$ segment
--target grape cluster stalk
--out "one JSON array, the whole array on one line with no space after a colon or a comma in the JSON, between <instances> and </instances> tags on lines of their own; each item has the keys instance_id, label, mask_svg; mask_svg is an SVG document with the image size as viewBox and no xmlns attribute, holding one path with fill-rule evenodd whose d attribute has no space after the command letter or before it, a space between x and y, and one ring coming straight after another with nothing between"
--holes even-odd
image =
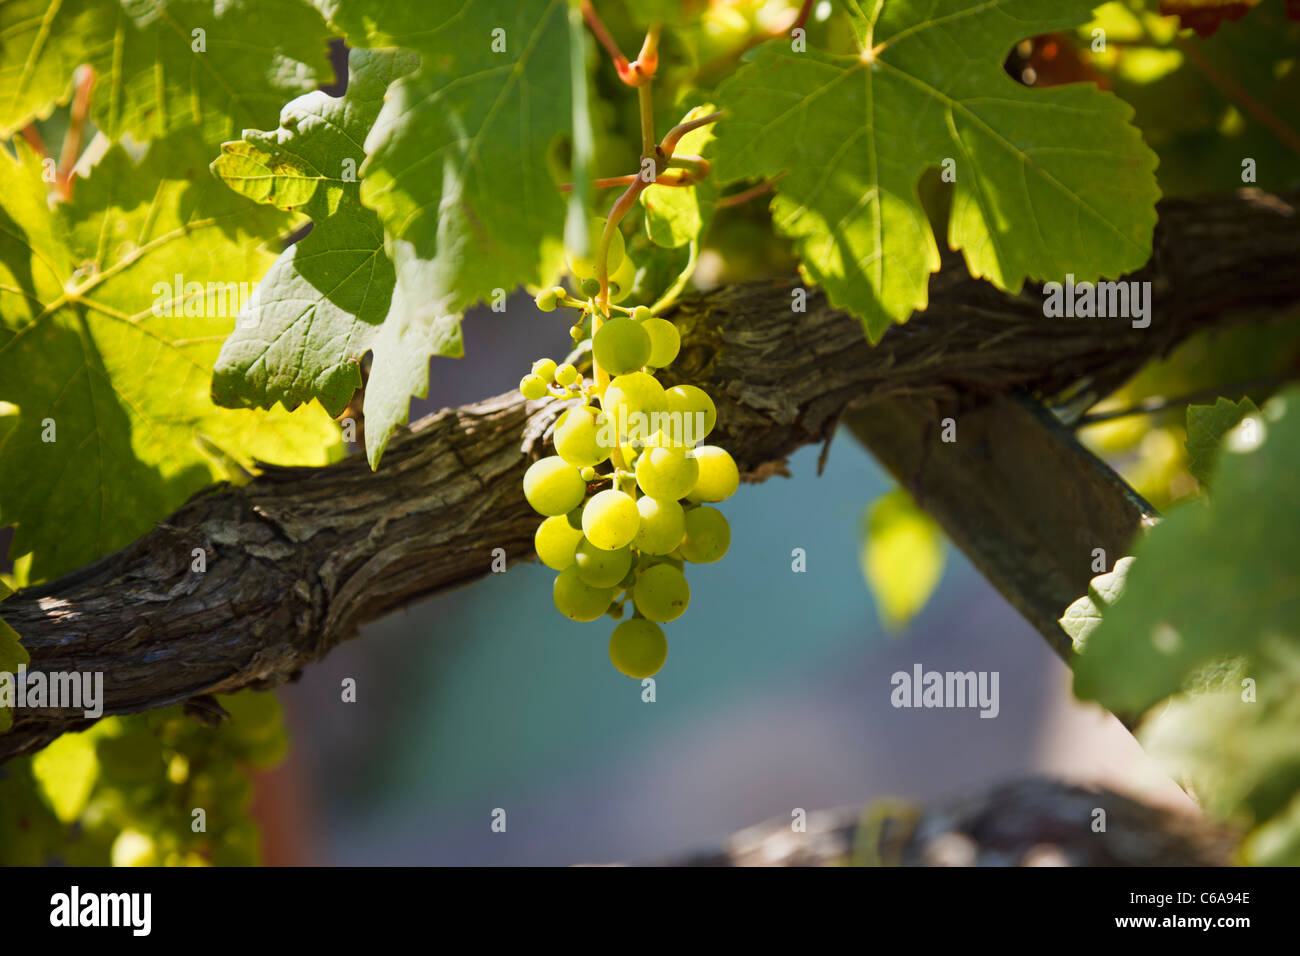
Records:
<instances>
[{"instance_id":1,"label":"grape cluster stalk","mask_svg":"<svg viewBox=\"0 0 1300 956\"><path fill-rule=\"evenodd\" d=\"M552 437L554 453L533 463L522 478L526 501L543 517L533 539L539 560L557 572L552 595L559 613L577 622L593 622L606 615L618 620L608 647L615 669L639 680L655 675L665 663L668 647L662 624L678 619L691 603L685 565L717 562L727 553L732 535L726 517L712 505L733 495L740 477L734 458L722 447L703 443L716 424L716 405L703 389L687 384L665 389L654 375L677 357L681 340L675 325L642 305L627 309L615 303L631 289L617 286L621 273L635 274L617 229L608 250L609 300L605 302L593 262L573 255L567 260L577 285L592 296L584 301L558 286L537 295L537 306L548 313L562 306L579 310L575 339L591 316L593 377L585 378L574 365L541 358L521 380L520 391L529 401L568 400L574 403L557 418ZM605 221L595 220L592 231L604 230Z\"/></svg>"}]
</instances>

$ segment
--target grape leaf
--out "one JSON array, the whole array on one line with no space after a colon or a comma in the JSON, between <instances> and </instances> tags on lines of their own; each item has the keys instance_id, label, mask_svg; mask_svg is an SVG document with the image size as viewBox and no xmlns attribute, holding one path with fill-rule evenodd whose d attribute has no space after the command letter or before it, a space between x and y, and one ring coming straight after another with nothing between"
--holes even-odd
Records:
<instances>
[{"instance_id":1,"label":"grape leaf","mask_svg":"<svg viewBox=\"0 0 1300 956\"><path fill-rule=\"evenodd\" d=\"M119 146L111 147L87 178L78 180L74 201L50 209L38 157L20 140L15 158L0 150L0 177L6 184L0 199L0 399L19 407L18 423L6 432L0 450L0 526L16 524L12 554L34 553L29 574L42 579L79 566L133 539L203 486L256 459L291 464L322 464L338 449L338 431L319 408L266 414L218 409L209 398L210 370L222 339L232 326L242 291L264 271L272 257L260 241L291 224L285 213L244 202L207 174L204 145L188 135L155 142L139 165Z\"/></svg>"},{"instance_id":2,"label":"grape leaf","mask_svg":"<svg viewBox=\"0 0 1300 956\"><path fill-rule=\"evenodd\" d=\"M1128 121L1133 111L1121 100L1084 83L1034 90L1014 82L1000 67L1011 45L1025 37L1067 28L1087 20L1093 0L953 0L937 15L932 1L882 0L870 17L850 4L851 21L864 53L854 57L793 51L788 41L768 41L718 91L728 115L717 130L716 169L722 181L787 174L776 185L772 209L777 227L796 241L806 276L824 286L832 303L859 316L871 341L928 303L928 275L940 266L936 241L916 190L925 169L948 166L956 178L947 241L962 252L970 272L1014 293L1027 278L1092 280L1133 270L1149 258L1155 217L1155 159Z\"/></svg>"},{"instance_id":3,"label":"grape leaf","mask_svg":"<svg viewBox=\"0 0 1300 956\"><path fill-rule=\"evenodd\" d=\"M1059 622L1064 630L1071 636L1075 651L1082 651L1088 638L1100 623L1104 612L1123 594L1126 577L1134 559L1130 555L1117 560L1112 571L1094 577L1089 584L1089 592L1072 603L1066 610Z\"/></svg>"},{"instance_id":4,"label":"grape leaf","mask_svg":"<svg viewBox=\"0 0 1300 956\"><path fill-rule=\"evenodd\" d=\"M1187 433L1188 471L1203 485L1208 485L1224 437L1248 415L1257 416L1259 411L1251 399L1245 397L1238 403L1221 397L1212 405L1190 405L1187 409Z\"/></svg>"},{"instance_id":5,"label":"grape leaf","mask_svg":"<svg viewBox=\"0 0 1300 956\"><path fill-rule=\"evenodd\" d=\"M941 578L945 560L943 540L934 520L917 506L909 494L901 488L896 488L877 499L863 516L861 558L864 575L876 602L881 619L891 630L903 627L923 608Z\"/></svg>"},{"instance_id":6,"label":"grape leaf","mask_svg":"<svg viewBox=\"0 0 1300 956\"><path fill-rule=\"evenodd\" d=\"M352 46L400 46L415 50L423 57L420 70L395 82L365 143L367 156L361 188L362 201L380 214L397 277L391 308L397 342L417 344L441 319L522 282L537 286L553 281L561 266L565 206L546 159L553 140L570 130L569 44L566 0L463 0L447 3L434 23L423 6L383 4L377 0L332 0L324 8Z\"/></svg>"},{"instance_id":7,"label":"grape leaf","mask_svg":"<svg viewBox=\"0 0 1300 956\"><path fill-rule=\"evenodd\" d=\"M196 128L207 143L237 135L243 126L269 123L287 98L307 91L332 77L327 55L328 28L309 0L64 0L9 0L0 6L0 134L8 136L35 118L44 116L70 93L73 71L80 63L90 64L96 73L90 118L112 138L129 131L136 139L154 138L184 127Z\"/></svg>"},{"instance_id":8,"label":"grape leaf","mask_svg":"<svg viewBox=\"0 0 1300 956\"><path fill-rule=\"evenodd\" d=\"M20 636L0 617L0 673L14 674L19 666L30 662L30 657L20 642ZM12 724L12 714L9 707L0 704L0 734L7 730ZM14 593L4 582L0 580L0 603Z\"/></svg>"},{"instance_id":9,"label":"grape leaf","mask_svg":"<svg viewBox=\"0 0 1300 956\"><path fill-rule=\"evenodd\" d=\"M313 231L278 257L244 308L216 363L212 392L219 405L269 407L278 402L291 409L316 397L332 415L341 414L361 381L358 362L367 351L373 352L370 383L365 394L365 441L370 462L376 467L393 428L407 420L410 395L427 395L429 355L462 355L459 314L440 316L428 325L414 324L410 312L389 312L395 279L377 213L361 205L357 170L365 158L361 145L382 106L385 91L395 78L416 68L419 58L410 52L354 50L349 55L349 85L342 98L315 91L288 103L275 132L246 131L242 140L226 144L212 168L230 187L264 204L296 206L315 220Z\"/></svg>"},{"instance_id":10,"label":"grape leaf","mask_svg":"<svg viewBox=\"0 0 1300 956\"><path fill-rule=\"evenodd\" d=\"M1189 674L1208 662L1234 655L1249 655L1268 640L1300 641L1300 591L1294 586L1300 562L1300 542L1293 530L1300 525L1300 488L1294 477L1300 467L1300 389L1291 389L1265 406L1255 443L1226 444L1214 477L1215 494L1210 502L1195 500L1174 510L1136 544L1134 563L1127 576L1124 597L1108 609L1074 665L1076 695L1097 700L1113 710L1134 713L1181 689Z\"/></svg>"},{"instance_id":11,"label":"grape leaf","mask_svg":"<svg viewBox=\"0 0 1300 956\"><path fill-rule=\"evenodd\" d=\"M73 822L80 816L90 797L99 773L95 736L83 733L64 733L33 757L31 767L35 779L57 817L65 824Z\"/></svg>"}]
</instances>

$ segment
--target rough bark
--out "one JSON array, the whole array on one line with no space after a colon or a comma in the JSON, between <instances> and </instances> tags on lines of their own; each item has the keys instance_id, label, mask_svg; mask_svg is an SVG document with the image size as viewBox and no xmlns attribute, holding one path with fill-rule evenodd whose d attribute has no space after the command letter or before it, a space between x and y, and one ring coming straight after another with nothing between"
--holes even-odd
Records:
<instances>
[{"instance_id":1,"label":"rough bark","mask_svg":"<svg viewBox=\"0 0 1300 956\"><path fill-rule=\"evenodd\" d=\"M536 520L522 499L518 481L561 408L528 403L513 393L429 416L394 437L377 474L355 457L325 468L269 468L244 486L218 485L198 495L133 544L67 576L15 595L3 604L3 615L23 638L36 671L104 671L107 713L139 712L220 692L281 684L372 620L409 602L488 574L496 547L517 561L529 557ZM1046 320L1036 288L1012 297L974 279L951 257L931 280L929 308L870 348L857 323L811 293L805 313L791 313L791 282L761 282L729 287L683 301L673 316L683 334L683 352L671 373L707 387L719 406L718 442L731 450L748 478L756 481L782 471L785 456L804 444L827 440L849 403L866 398L918 398L961 402L1020 389L1051 395L1082 381L1100 395L1146 361L1200 330L1243 319L1238 308L1300 301L1300 226L1295 199L1250 192L1211 199L1163 203L1153 262L1132 278L1153 282L1154 319L1149 329L1134 329L1122 319ZM25 710L0 740L0 761L37 749L63 731L87 724L75 713ZM194 548L206 551L206 572L190 571Z\"/></svg>"},{"instance_id":2,"label":"rough bark","mask_svg":"<svg viewBox=\"0 0 1300 956\"><path fill-rule=\"evenodd\" d=\"M1033 778L1005 783L924 808L899 801L882 801L864 808L843 808L810 812L803 833L792 829L793 818L778 818L737 833L721 844L678 859L662 861L652 865L725 866L831 866L846 865L961 866L1229 866L1236 836L1199 818L1154 807L1107 789L1082 787L1044 779ZM1093 829L1103 819L1096 811L1104 811L1104 832Z\"/></svg>"}]
</instances>

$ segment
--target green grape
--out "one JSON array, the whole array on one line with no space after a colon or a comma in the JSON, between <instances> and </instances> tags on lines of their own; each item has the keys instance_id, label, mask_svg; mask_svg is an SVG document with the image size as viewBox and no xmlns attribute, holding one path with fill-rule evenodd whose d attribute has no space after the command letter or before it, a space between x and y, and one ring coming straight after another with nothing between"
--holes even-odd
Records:
<instances>
[{"instance_id":1,"label":"green grape","mask_svg":"<svg viewBox=\"0 0 1300 956\"><path fill-rule=\"evenodd\" d=\"M529 467L523 478L523 488L526 501L539 513L546 516L563 515L580 505L586 493L586 485L582 480L578 469L558 456L549 456L536 462Z\"/></svg>"},{"instance_id":2,"label":"green grape","mask_svg":"<svg viewBox=\"0 0 1300 956\"><path fill-rule=\"evenodd\" d=\"M609 651L611 662L618 671L631 678L640 679L651 677L661 669L666 660L668 648L663 629L653 622L639 617L618 624L611 637Z\"/></svg>"},{"instance_id":3,"label":"green grape","mask_svg":"<svg viewBox=\"0 0 1300 956\"><path fill-rule=\"evenodd\" d=\"M600 293L600 284L598 280L594 278L581 280L581 288L584 295L589 298L594 298ZM576 334L575 338L581 338L582 336Z\"/></svg>"},{"instance_id":4,"label":"green grape","mask_svg":"<svg viewBox=\"0 0 1300 956\"><path fill-rule=\"evenodd\" d=\"M665 393L663 387L653 376L639 370L615 377L606 387L601 400L602 407L614 422L620 435L629 439L644 439L648 432L648 421L643 417L665 409Z\"/></svg>"},{"instance_id":5,"label":"green grape","mask_svg":"<svg viewBox=\"0 0 1300 956\"><path fill-rule=\"evenodd\" d=\"M575 563L580 577L587 584L593 587L615 587L627 574L631 567L632 559L631 549L626 546L617 550L608 551L597 548L585 539L578 544L575 554Z\"/></svg>"},{"instance_id":6,"label":"green grape","mask_svg":"<svg viewBox=\"0 0 1300 956\"><path fill-rule=\"evenodd\" d=\"M597 278L597 273L595 257L598 251L606 220L601 217L590 220L590 244L591 254L584 256L566 255L569 268L576 277L584 280ZM608 272L611 276L623 263L625 256L625 244L621 231L617 228L612 230L606 259Z\"/></svg>"},{"instance_id":7,"label":"green grape","mask_svg":"<svg viewBox=\"0 0 1300 956\"><path fill-rule=\"evenodd\" d=\"M681 543L685 529L685 514L680 504L675 500L644 496L637 500L637 507L641 517L641 523L634 541L636 548L644 554L661 555L671 552Z\"/></svg>"},{"instance_id":8,"label":"green grape","mask_svg":"<svg viewBox=\"0 0 1300 956\"><path fill-rule=\"evenodd\" d=\"M532 367L532 373L538 376L546 383L551 382L554 378L557 368L557 363L547 357L536 361Z\"/></svg>"},{"instance_id":9,"label":"green grape","mask_svg":"<svg viewBox=\"0 0 1300 956\"><path fill-rule=\"evenodd\" d=\"M608 459L612 453L614 438L613 430L606 414L588 406L566 410L557 422L553 438L555 450L564 461L579 468L596 465Z\"/></svg>"},{"instance_id":10,"label":"green grape","mask_svg":"<svg viewBox=\"0 0 1300 956\"><path fill-rule=\"evenodd\" d=\"M643 306L636 306L632 311L630 317L637 322L643 322L653 317L653 312L649 307Z\"/></svg>"},{"instance_id":11,"label":"green grape","mask_svg":"<svg viewBox=\"0 0 1300 956\"><path fill-rule=\"evenodd\" d=\"M689 416L691 445L701 441L713 430L717 417L716 406L705 391L693 385L679 385L667 390L665 394L665 403L668 411L679 414L685 422ZM697 413L703 413L702 430L696 427Z\"/></svg>"},{"instance_id":12,"label":"green grape","mask_svg":"<svg viewBox=\"0 0 1300 956\"><path fill-rule=\"evenodd\" d=\"M634 603L642 615L652 621L662 623L674 620L686 612L690 599L690 588L682 571L668 563L660 563L647 568L639 574L633 590Z\"/></svg>"},{"instance_id":13,"label":"green grape","mask_svg":"<svg viewBox=\"0 0 1300 956\"><path fill-rule=\"evenodd\" d=\"M684 522L684 536L680 544L680 552L685 559L694 563L712 563L722 558L729 548L731 535L729 524L724 515L716 509L708 506L702 506L686 512Z\"/></svg>"},{"instance_id":14,"label":"green grape","mask_svg":"<svg viewBox=\"0 0 1300 956\"><path fill-rule=\"evenodd\" d=\"M593 358L597 364L613 375L621 375L635 370L645 365L651 354L651 338L643 326L629 319L618 317L605 322L595 334L592 341Z\"/></svg>"},{"instance_id":15,"label":"green grape","mask_svg":"<svg viewBox=\"0 0 1300 956\"><path fill-rule=\"evenodd\" d=\"M640 525L640 515L635 500L629 495L616 489L608 489L597 494L585 505L582 518L583 531L589 541L597 547L609 551L617 550L631 543Z\"/></svg>"},{"instance_id":16,"label":"green grape","mask_svg":"<svg viewBox=\"0 0 1300 956\"><path fill-rule=\"evenodd\" d=\"M605 613L615 594L614 587L593 587L582 581L575 564L563 570L556 578L553 589L554 603L562 615L579 622L587 622L594 621Z\"/></svg>"},{"instance_id":17,"label":"green grape","mask_svg":"<svg viewBox=\"0 0 1300 956\"><path fill-rule=\"evenodd\" d=\"M611 271L610 280L610 302L619 303L627 299L635 286L637 270L635 265L630 258L626 258L616 271Z\"/></svg>"},{"instance_id":18,"label":"green grape","mask_svg":"<svg viewBox=\"0 0 1300 956\"><path fill-rule=\"evenodd\" d=\"M584 482L589 484L597 479L597 474L596 469L592 466L587 466L580 469L580 476Z\"/></svg>"},{"instance_id":19,"label":"green grape","mask_svg":"<svg viewBox=\"0 0 1300 956\"><path fill-rule=\"evenodd\" d=\"M534 537L535 550L539 558L546 566L558 571L562 570L575 563L575 550L579 542L583 540L581 529L572 527L567 516L553 516L545 519L538 527Z\"/></svg>"},{"instance_id":20,"label":"green grape","mask_svg":"<svg viewBox=\"0 0 1300 956\"><path fill-rule=\"evenodd\" d=\"M563 515L571 528L580 532L582 529L582 517L583 507L580 505Z\"/></svg>"},{"instance_id":21,"label":"green grape","mask_svg":"<svg viewBox=\"0 0 1300 956\"><path fill-rule=\"evenodd\" d=\"M535 305L540 311L547 312L554 311L557 307L559 302L559 298L556 294L554 288L539 293L535 298Z\"/></svg>"},{"instance_id":22,"label":"green grape","mask_svg":"<svg viewBox=\"0 0 1300 956\"><path fill-rule=\"evenodd\" d=\"M653 498L676 500L686 496L696 485L700 472L700 467L693 455L680 449L653 447L643 452L638 459L635 470L637 484L643 493Z\"/></svg>"},{"instance_id":23,"label":"green grape","mask_svg":"<svg viewBox=\"0 0 1300 956\"><path fill-rule=\"evenodd\" d=\"M719 502L731 496L738 489L739 475L737 466L731 455L719 446L698 446L693 453L699 465L699 477L688 497L693 502Z\"/></svg>"},{"instance_id":24,"label":"green grape","mask_svg":"<svg viewBox=\"0 0 1300 956\"><path fill-rule=\"evenodd\" d=\"M565 387L572 385L579 381L579 374L577 369L571 364L567 363L558 367L555 373L555 379L558 384Z\"/></svg>"},{"instance_id":25,"label":"green grape","mask_svg":"<svg viewBox=\"0 0 1300 956\"><path fill-rule=\"evenodd\" d=\"M530 400L538 400L544 398L548 393L546 382L539 376L535 374L530 374L523 377L520 382L519 389L524 398Z\"/></svg>"},{"instance_id":26,"label":"green grape","mask_svg":"<svg viewBox=\"0 0 1300 956\"><path fill-rule=\"evenodd\" d=\"M645 364L655 368L663 368L671 364L677 356L680 348L680 334L673 322L660 318L650 318L642 321L640 325L649 335L651 346L650 354Z\"/></svg>"}]
</instances>

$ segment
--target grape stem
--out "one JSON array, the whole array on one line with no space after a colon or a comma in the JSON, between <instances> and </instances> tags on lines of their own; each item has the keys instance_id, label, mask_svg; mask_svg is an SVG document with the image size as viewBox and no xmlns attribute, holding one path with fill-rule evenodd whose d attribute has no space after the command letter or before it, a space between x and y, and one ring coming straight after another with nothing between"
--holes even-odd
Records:
<instances>
[{"instance_id":1,"label":"grape stem","mask_svg":"<svg viewBox=\"0 0 1300 956\"><path fill-rule=\"evenodd\" d=\"M778 182L787 174L783 172L760 184L738 193L718 199L716 203L716 209L732 208L740 205L773 189Z\"/></svg>"}]
</instances>

